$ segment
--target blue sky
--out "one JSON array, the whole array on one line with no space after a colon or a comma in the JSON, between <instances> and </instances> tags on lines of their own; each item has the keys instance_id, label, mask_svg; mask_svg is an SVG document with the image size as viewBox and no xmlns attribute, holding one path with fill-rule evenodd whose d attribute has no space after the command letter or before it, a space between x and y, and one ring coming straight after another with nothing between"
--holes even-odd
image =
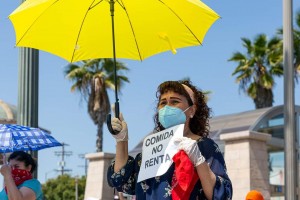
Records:
<instances>
[{"instance_id":1,"label":"blue sky","mask_svg":"<svg viewBox=\"0 0 300 200\"><path fill-rule=\"evenodd\" d=\"M225 1L219 0L205 0L206 4L216 11L222 18L217 21L207 33L202 46L179 49L175 56L170 51L150 57L142 62L129 60L122 60L130 70L127 74L131 82L124 87L120 96L120 108L129 127L129 149L133 148L153 127L153 118L155 107L155 92L158 85L165 80L177 80L186 77L190 77L191 81L201 89L212 91L208 105L213 109L213 116L225 115L254 109L254 105L251 99L238 91L238 85L231 75L237 64L227 61L236 50L244 52L240 37L246 37L252 39L259 33L265 33L270 37L274 35L277 29L282 27L282 1L276 0L259 0L247 1L229 0ZM79 94L70 92L71 83L64 76L63 71L68 62L52 54L40 52L39 77L39 126L49 129L57 140L69 144L65 150L72 151L72 155L65 159L67 169L72 169L71 176L84 175L84 161L78 154L95 153L95 142L97 130L87 113L86 102L80 98ZM14 29L7 16L19 5L20 1L12 0L6 1L0 0L0 64L0 73L1 77L0 90L0 99L12 104L17 105L18 77L18 48L14 48L15 40ZM60 152L61 148L52 148L39 151L39 169L38 176L42 183L47 178L53 178L59 174L53 170L58 168L59 157L55 156L55 150ZM276 80L274 91L275 100L274 105L283 105L283 78ZM104 126L104 152L115 152L115 141ZM296 104L300 106L299 84L295 89ZM294 10L300 10L300 1L293 1ZM112 91L110 94L111 102L114 102L114 96Z\"/></svg>"}]
</instances>

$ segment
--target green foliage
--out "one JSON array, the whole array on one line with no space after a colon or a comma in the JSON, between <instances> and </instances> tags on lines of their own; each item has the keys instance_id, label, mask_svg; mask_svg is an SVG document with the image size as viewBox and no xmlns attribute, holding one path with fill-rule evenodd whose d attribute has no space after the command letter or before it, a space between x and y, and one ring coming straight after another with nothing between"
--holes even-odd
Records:
<instances>
[{"instance_id":1,"label":"green foliage","mask_svg":"<svg viewBox=\"0 0 300 200\"><path fill-rule=\"evenodd\" d=\"M293 28L293 40L294 54L294 58L293 63L295 70L295 79L297 83L300 75L300 10L298 10L295 15L295 24ZM278 29L277 33L282 39L283 35L283 30L281 27L280 29Z\"/></svg>"},{"instance_id":2,"label":"green foliage","mask_svg":"<svg viewBox=\"0 0 300 200\"><path fill-rule=\"evenodd\" d=\"M275 75L279 77L283 75L283 69L282 62L283 58L282 53L282 40L277 37L273 37L269 40L265 34L260 34L255 37L253 41L247 38L242 38L242 44L245 49L246 53L240 52L235 52L229 60L237 63L237 67L231 75L236 76L236 82L239 83L240 89L253 99L256 108L260 108L272 106L273 100L273 88L275 84L274 79Z\"/></svg>"},{"instance_id":3,"label":"green foliage","mask_svg":"<svg viewBox=\"0 0 300 200\"><path fill-rule=\"evenodd\" d=\"M65 74L68 79L74 83L71 87L71 91L76 91L80 92L82 98L87 100L88 106L88 112L95 125L97 125L96 151L101 153L103 145L103 125L106 121L106 117L111 111L111 106L107 90L120 91L120 90L125 83L129 83L129 79L123 74L129 70L123 63L117 61L116 64L117 78L117 82L115 86L115 70L114 63L113 59L102 58L100 59L94 59L82 61L75 64L70 64L66 66L65 70Z\"/></svg>"},{"instance_id":4,"label":"green foliage","mask_svg":"<svg viewBox=\"0 0 300 200\"><path fill-rule=\"evenodd\" d=\"M71 91L77 91L82 93L83 97L89 96L91 92L93 81L95 78L99 78L103 80L103 88L108 89L115 90L114 77L114 64L113 59L102 58L100 59L96 59L86 60L72 64L67 65L64 72L66 76L66 78L73 82L73 84L71 87ZM116 65L117 75L117 86L119 91L125 82L129 83L129 79L123 74L130 70L121 62L117 61Z\"/></svg>"},{"instance_id":5,"label":"green foliage","mask_svg":"<svg viewBox=\"0 0 300 200\"><path fill-rule=\"evenodd\" d=\"M241 38L244 49L244 52L234 52L229 61L238 63L232 75L236 77L236 81L239 85L240 89L244 92L251 98L252 98L256 108L261 108L273 106L273 90L275 83L274 77L281 77L283 74L283 30L282 28L277 31L277 36L268 39L265 34L259 34L252 40L245 38ZM294 58L293 63L295 71L295 80L298 84L298 80L300 73L300 10L296 13L295 22L295 26L293 31L294 51Z\"/></svg>"},{"instance_id":6,"label":"green foliage","mask_svg":"<svg viewBox=\"0 0 300 200\"><path fill-rule=\"evenodd\" d=\"M44 194L45 200L70 200L75 199L76 183L76 178L66 174L67 175L61 175L54 179L49 179L47 182L42 185L42 189ZM84 198L85 185L86 181L86 176L81 176L83 177L77 178L78 188L78 200L83 200Z\"/></svg>"},{"instance_id":7,"label":"green foliage","mask_svg":"<svg viewBox=\"0 0 300 200\"><path fill-rule=\"evenodd\" d=\"M299 77L300 75L300 10L296 13L295 22L296 20L296 25L297 25L295 29L294 27L294 52L295 50L294 59L295 60L294 63L295 69L297 70L298 74Z\"/></svg>"},{"instance_id":8,"label":"green foliage","mask_svg":"<svg viewBox=\"0 0 300 200\"><path fill-rule=\"evenodd\" d=\"M232 75L236 77L236 81L239 85L241 90L253 99L256 108L260 108L272 106L273 102L273 90L275 83L274 77L279 77L283 76L283 30L282 28L277 31L277 36L268 39L265 34L259 34L252 40L245 38L241 38L244 49L244 52L235 52L229 60L238 63ZM300 9L295 16L295 26L293 31L294 53L294 58L293 63L295 71L295 80L297 84L300 73Z\"/></svg>"}]
</instances>

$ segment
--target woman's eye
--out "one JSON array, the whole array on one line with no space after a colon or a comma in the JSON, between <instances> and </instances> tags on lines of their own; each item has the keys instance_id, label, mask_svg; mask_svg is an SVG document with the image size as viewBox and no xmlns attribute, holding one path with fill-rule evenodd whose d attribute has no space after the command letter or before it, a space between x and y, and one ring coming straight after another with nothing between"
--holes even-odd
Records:
<instances>
[{"instance_id":1,"label":"woman's eye","mask_svg":"<svg viewBox=\"0 0 300 200\"><path fill-rule=\"evenodd\" d=\"M163 101L159 103L159 106L162 106L166 104L166 103L167 102Z\"/></svg>"},{"instance_id":2,"label":"woman's eye","mask_svg":"<svg viewBox=\"0 0 300 200\"><path fill-rule=\"evenodd\" d=\"M174 100L170 102L172 105L175 105L179 103L177 100Z\"/></svg>"}]
</instances>

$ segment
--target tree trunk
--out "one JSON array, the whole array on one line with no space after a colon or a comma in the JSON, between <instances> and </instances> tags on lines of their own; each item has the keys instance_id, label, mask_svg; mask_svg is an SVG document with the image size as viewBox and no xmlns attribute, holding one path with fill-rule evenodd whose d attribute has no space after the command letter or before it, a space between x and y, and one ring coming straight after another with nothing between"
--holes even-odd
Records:
<instances>
[{"instance_id":1,"label":"tree trunk","mask_svg":"<svg viewBox=\"0 0 300 200\"><path fill-rule=\"evenodd\" d=\"M257 88L257 93L256 98L253 99L253 100L255 104L256 109L270 107L274 106L273 105L273 94L272 89L268 89L260 87Z\"/></svg>"},{"instance_id":2,"label":"tree trunk","mask_svg":"<svg viewBox=\"0 0 300 200\"><path fill-rule=\"evenodd\" d=\"M100 78L96 78L92 80L91 88L91 92L89 96L88 105L88 111L93 121L97 126L96 150L96 152L102 152L103 150L103 125L106 121L106 117L107 115L110 111L110 104L109 100L108 95L104 86L104 80L98 79Z\"/></svg>"},{"instance_id":3,"label":"tree trunk","mask_svg":"<svg viewBox=\"0 0 300 200\"><path fill-rule=\"evenodd\" d=\"M99 123L97 127L97 132L96 147L96 152L102 152L103 150L103 123Z\"/></svg>"}]
</instances>

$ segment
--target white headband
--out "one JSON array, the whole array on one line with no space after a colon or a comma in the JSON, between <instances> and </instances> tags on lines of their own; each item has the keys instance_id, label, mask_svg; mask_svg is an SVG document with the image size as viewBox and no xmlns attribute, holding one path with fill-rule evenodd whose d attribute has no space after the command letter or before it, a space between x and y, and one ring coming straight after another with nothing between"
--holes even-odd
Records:
<instances>
[{"instance_id":1,"label":"white headband","mask_svg":"<svg viewBox=\"0 0 300 200\"><path fill-rule=\"evenodd\" d=\"M186 91L189 95L191 99L193 104L195 104L194 93L191 88L184 84L182 84L182 85Z\"/></svg>"}]
</instances>

